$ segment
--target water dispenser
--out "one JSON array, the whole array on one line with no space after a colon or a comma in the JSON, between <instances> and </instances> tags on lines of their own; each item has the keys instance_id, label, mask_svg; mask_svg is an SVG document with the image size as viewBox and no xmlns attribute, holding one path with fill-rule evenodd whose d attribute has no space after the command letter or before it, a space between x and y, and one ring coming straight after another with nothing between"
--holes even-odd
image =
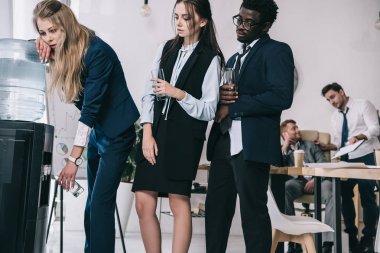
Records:
<instances>
[{"instance_id":1,"label":"water dispenser","mask_svg":"<svg viewBox=\"0 0 380 253\"><path fill-rule=\"evenodd\" d=\"M46 88L45 75L45 65L41 63L34 42L30 41L14 39L0 39L0 120L13 120L34 121L41 118L45 109L45 92Z\"/></svg>"}]
</instances>

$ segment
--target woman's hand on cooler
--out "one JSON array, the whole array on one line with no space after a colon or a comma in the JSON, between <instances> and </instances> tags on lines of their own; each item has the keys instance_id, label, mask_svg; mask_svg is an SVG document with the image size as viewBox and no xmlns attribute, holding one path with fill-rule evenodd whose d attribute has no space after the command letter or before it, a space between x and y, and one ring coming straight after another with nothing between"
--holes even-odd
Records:
<instances>
[{"instance_id":1,"label":"woman's hand on cooler","mask_svg":"<svg viewBox=\"0 0 380 253\"><path fill-rule=\"evenodd\" d=\"M35 41L36 48L40 58L41 62L44 63L48 62L48 61L52 56L52 52L51 48L48 43L47 43L40 38L38 37Z\"/></svg>"},{"instance_id":2,"label":"woman's hand on cooler","mask_svg":"<svg viewBox=\"0 0 380 253\"><path fill-rule=\"evenodd\" d=\"M176 99L180 101L181 100L185 97L186 93L182 90L175 87L166 81L158 78L155 78L151 80L155 82L154 89L154 94L157 95L164 95L175 98Z\"/></svg>"},{"instance_id":3,"label":"woman's hand on cooler","mask_svg":"<svg viewBox=\"0 0 380 253\"><path fill-rule=\"evenodd\" d=\"M74 187L76 174L77 174L78 167L72 162L67 159L66 158L66 162L67 162L65 166L61 171L58 178L58 184L60 185L67 191Z\"/></svg>"}]
</instances>

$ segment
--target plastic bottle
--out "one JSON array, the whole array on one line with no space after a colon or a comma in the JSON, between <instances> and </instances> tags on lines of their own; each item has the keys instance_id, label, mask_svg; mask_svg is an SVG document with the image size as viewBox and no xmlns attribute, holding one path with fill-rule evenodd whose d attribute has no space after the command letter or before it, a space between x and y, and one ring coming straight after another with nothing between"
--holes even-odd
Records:
<instances>
[{"instance_id":1,"label":"plastic bottle","mask_svg":"<svg viewBox=\"0 0 380 253\"><path fill-rule=\"evenodd\" d=\"M0 39L0 120L13 120L34 121L41 118L45 109L45 99L46 81L45 65L40 62L38 54L35 48L34 42L14 39Z\"/></svg>"}]
</instances>

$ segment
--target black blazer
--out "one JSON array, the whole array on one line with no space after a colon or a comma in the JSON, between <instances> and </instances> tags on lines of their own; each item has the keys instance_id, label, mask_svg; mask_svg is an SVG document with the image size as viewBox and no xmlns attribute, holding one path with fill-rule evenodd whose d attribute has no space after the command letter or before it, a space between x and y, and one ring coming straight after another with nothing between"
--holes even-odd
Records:
<instances>
[{"instance_id":1,"label":"black blazer","mask_svg":"<svg viewBox=\"0 0 380 253\"><path fill-rule=\"evenodd\" d=\"M107 137L113 138L125 132L139 118L139 113L127 87L127 85L121 64L116 54L112 48L98 37L95 36L91 38L89 47L84 58L85 71L82 77L82 82L84 90L75 105L81 112L80 121L91 128L99 128L105 133Z\"/></svg>"},{"instance_id":2,"label":"black blazer","mask_svg":"<svg viewBox=\"0 0 380 253\"><path fill-rule=\"evenodd\" d=\"M294 79L294 64L292 52L290 48L287 44L273 40L266 34L260 38L250 51L246 57L241 68L238 80L237 80L239 96L234 104L229 105L229 113L231 118L241 117L243 150L244 159L247 160L270 164L281 164L282 160L280 141L280 119L282 111L289 108L292 104ZM236 58L236 54L228 60L227 66L232 66Z\"/></svg>"}]
</instances>

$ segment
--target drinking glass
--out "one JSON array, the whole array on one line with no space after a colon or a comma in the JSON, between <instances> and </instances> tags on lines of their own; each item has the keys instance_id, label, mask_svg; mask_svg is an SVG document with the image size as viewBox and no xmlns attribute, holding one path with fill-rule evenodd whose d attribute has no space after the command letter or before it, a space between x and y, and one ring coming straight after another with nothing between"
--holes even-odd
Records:
<instances>
[{"instance_id":1,"label":"drinking glass","mask_svg":"<svg viewBox=\"0 0 380 253\"><path fill-rule=\"evenodd\" d=\"M151 70L151 77L154 78L158 78L164 80L165 80L164 71L162 68L157 68L159 69L155 69ZM159 100L164 100L166 97L166 95L164 94L156 94L156 99ZM153 82L153 87L154 89L157 83L154 80Z\"/></svg>"},{"instance_id":2,"label":"drinking glass","mask_svg":"<svg viewBox=\"0 0 380 253\"><path fill-rule=\"evenodd\" d=\"M224 72L223 73L223 84L229 85L233 88L230 90L234 91L237 91L237 86L235 82L235 75L234 68L225 68Z\"/></svg>"}]
</instances>

